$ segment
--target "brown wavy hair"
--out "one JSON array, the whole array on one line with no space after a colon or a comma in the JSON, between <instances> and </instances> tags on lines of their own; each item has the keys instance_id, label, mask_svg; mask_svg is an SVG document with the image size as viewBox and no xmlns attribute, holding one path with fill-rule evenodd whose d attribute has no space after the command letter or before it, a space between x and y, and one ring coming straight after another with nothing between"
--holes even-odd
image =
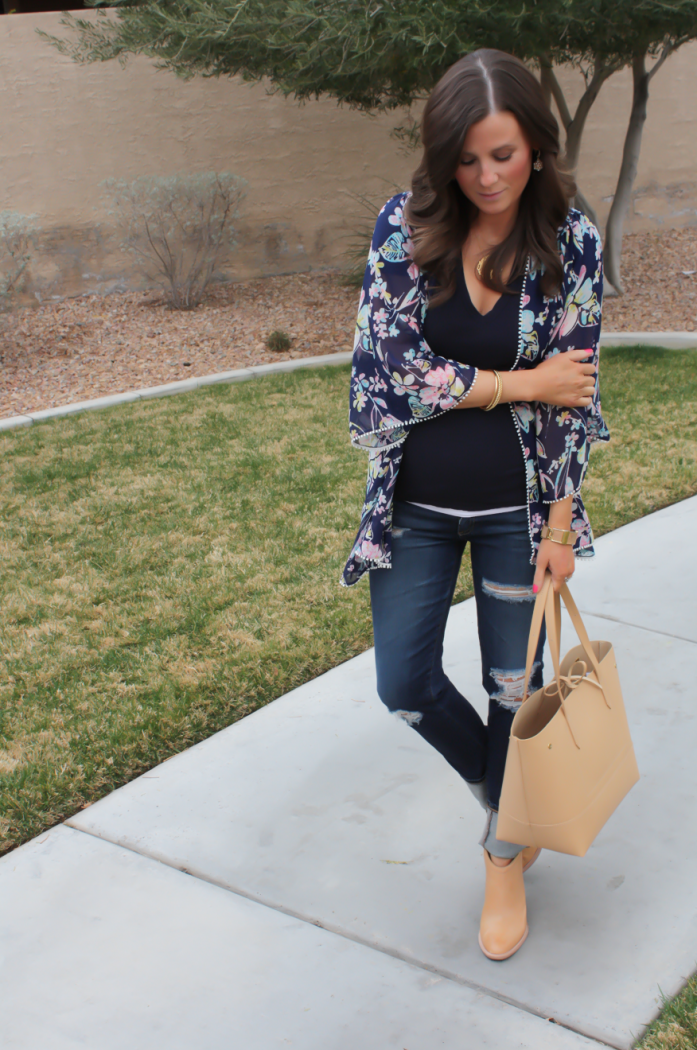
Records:
<instances>
[{"instance_id":1,"label":"brown wavy hair","mask_svg":"<svg viewBox=\"0 0 697 1050\"><path fill-rule=\"evenodd\" d=\"M515 117L532 148L540 151L543 169L532 173L520 199L518 214L511 234L488 255L486 270L482 278L487 287L502 293L510 292L502 273L509 266L508 282L524 274L528 255L543 272L541 283L544 294L552 296L560 290L563 273L557 241L558 230L565 219L576 189L573 179L559 167L559 129L537 79L525 65L512 55L493 49L479 49L460 59L444 74L431 93L424 110L421 125L423 156L412 178L412 192L404 213L413 233L413 259L428 276L432 294L430 305L437 305L453 295L462 248L478 210L462 192L455 178L468 129L493 112L508 111Z\"/></svg>"}]
</instances>

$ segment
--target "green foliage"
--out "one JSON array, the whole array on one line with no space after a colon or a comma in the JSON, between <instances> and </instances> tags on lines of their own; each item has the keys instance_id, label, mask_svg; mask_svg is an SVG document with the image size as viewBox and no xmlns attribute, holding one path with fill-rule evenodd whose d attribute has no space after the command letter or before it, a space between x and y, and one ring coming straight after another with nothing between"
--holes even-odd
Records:
<instances>
[{"instance_id":1,"label":"green foliage","mask_svg":"<svg viewBox=\"0 0 697 1050\"><path fill-rule=\"evenodd\" d=\"M129 2L116 5L116 19L106 15L96 23L68 16L63 23L77 32L71 40L56 42L63 52L80 61L100 61L142 53L154 58L159 65L187 77L197 73L212 76L240 74L247 79L269 78L278 90L304 100L325 94L366 110L404 106L427 93L443 72L464 53L478 46L496 46L524 56L536 56L542 44L552 46L566 31L571 0L411 0L349 0L341 3L325 0L172 0L166 6L151 0Z\"/></svg>"},{"instance_id":2,"label":"green foliage","mask_svg":"<svg viewBox=\"0 0 697 1050\"><path fill-rule=\"evenodd\" d=\"M628 63L634 54L659 51L668 39L682 41L697 33L697 0L562 0L285 0L171 0L166 5L153 0L123 0L115 5L116 18L105 15L96 22L68 16L62 22L74 31L70 39L52 42L77 61L88 62L145 54L180 75L241 75L250 81L268 77L277 90L304 100L325 94L366 110L406 106L427 94L444 71L463 54L477 47L496 47L527 59L593 63L601 60L618 66Z\"/></svg>"},{"instance_id":3,"label":"green foliage","mask_svg":"<svg viewBox=\"0 0 697 1050\"><path fill-rule=\"evenodd\" d=\"M265 344L268 350L275 353L287 352L291 349L292 343L291 337L283 330L276 329L269 334L266 339Z\"/></svg>"},{"instance_id":4,"label":"green foliage","mask_svg":"<svg viewBox=\"0 0 697 1050\"><path fill-rule=\"evenodd\" d=\"M122 247L133 255L147 279L164 285L170 304L177 309L193 309L199 304L213 276L222 252L235 245L235 229L233 223L239 212L239 204L244 196L244 181L229 173L207 173L188 176L177 175L168 177L144 176L129 183L124 180L106 180L105 191L112 205L111 213L122 233Z\"/></svg>"},{"instance_id":5,"label":"green foliage","mask_svg":"<svg viewBox=\"0 0 697 1050\"><path fill-rule=\"evenodd\" d=\"M12 305L16 292L20 290L26 278L29 264L36 245L37 229L35 222L36 216L32 215L27 216L13 211L2 211L0 215L0 302L5 310Z\"/></svg>"},{"instance_id":6,"label":"green foliage","mask_svg":"<svg viewBox=\"0 0 697 1050\"><path fill-rule=\"evenodd\" d=\"M555 60L575 62L586 59L606 62L619 68L629 64L636 55L657 55L667 46L673 49L697 35L697 0L677 0L668 4L661 0L572 0L573 13L568 32L551 52Z\"/></svg>"}]
</instances>

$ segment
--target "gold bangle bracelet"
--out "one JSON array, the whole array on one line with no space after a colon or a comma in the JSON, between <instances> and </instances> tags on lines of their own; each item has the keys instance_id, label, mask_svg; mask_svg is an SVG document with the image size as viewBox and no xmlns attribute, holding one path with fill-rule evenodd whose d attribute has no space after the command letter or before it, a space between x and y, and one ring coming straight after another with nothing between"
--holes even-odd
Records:
<instances>
[{"instance_id":1,"label":"gold bangle bracelet","mask_svg":"<svg viewBox=\"0 0 697 1050\"><path fill-rule=\"evenodd\" d=\"M495 381L495 392L489 404L483 409L487 412L493 410L499 403L502 395L503 387L503 382L499 372L493 369Z\"/></svg>"},{"instance_id":2,"label":"gold bangle bracelet","mask_svg":"<svg viewBox=\"0 0 697 1050\"><path fill-rule=\"evenodd\" d=\"M499 372L497 373L498 379L498 392L496 401L494 407L497 407L501 400L503 392L503 379Z\"/></svg>"}]
</instances>

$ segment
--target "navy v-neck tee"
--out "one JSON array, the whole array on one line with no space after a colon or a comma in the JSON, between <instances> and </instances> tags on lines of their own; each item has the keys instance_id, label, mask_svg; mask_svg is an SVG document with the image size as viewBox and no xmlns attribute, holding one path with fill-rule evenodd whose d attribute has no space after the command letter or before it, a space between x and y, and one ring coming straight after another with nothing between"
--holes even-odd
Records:
<instances>
[{"instance_id":1,"label":"navy v-neck tee","mask_svg":"<svg viewBox=\"0 0 697 1050\"><path fill-rule=\"evenodd\" d=\"M395 497L399 500L446 508L473 512L526 505L527 500L523 452L509 404L505 402L488 413L480 408L453 409L412 426L404 446L404 452L396 483ZM459 266L455 294L444 303L427 311L422 334L434 354L483 369L505 371L513 368L518 352L520 295L522 278L509 285L517 294L503 294L487 314L481 315L472 303L462 270Z\"/></svg>"}]
</instances>

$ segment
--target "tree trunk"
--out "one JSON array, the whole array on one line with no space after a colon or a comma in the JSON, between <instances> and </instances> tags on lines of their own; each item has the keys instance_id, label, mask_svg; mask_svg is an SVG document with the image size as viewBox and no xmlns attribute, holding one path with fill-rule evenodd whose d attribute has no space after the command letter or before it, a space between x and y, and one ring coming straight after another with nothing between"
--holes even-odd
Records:
<instances>
[{"instance_id":1,"label":"tree trunk","mask_svg":"<svg viewBox=\"0 0 697 1050\"><path fill-rule=\"evenodd\" d=\"M591 221L594 225L599 226L597 214L594 209L578 188L573 202L575 207L584 213Z\"/></svg>"},{"instance_id":2,"label":"tree trunk","mask_svg":"<svg viewBox=\"0 0 697 1050\"><path fill-rule=\"evenodd\" d=\"M589 112L597 97L602 85L615 70L615 66L608 66L601 62L596 62L593 74L572 118L561 87L549 60L545 57L540 57L540 81L546 96L554 99L566 134L565 167L575 176L579 158L582 137ZM591 220L594 224L598 224L596 213L582 193L578 190L574 202Z\"/></svg>"},{"instance_id":3,"label":"tree trunk","mask_svg":"<svg viewBox=\"0 0 697 1050\"><path fill-rule=\"evenodd\" d=\"M540 58L540 81L546 104L551 107L552 95L552 71L551 64L547 58Z\"/></svg>"},{"instance_id":4,"label":"tree trunk","mask_svg":"<svg viewBox=\"0 0 697 1050\"><path fill-rule=\"evenodd\" d=\"M587 118L603 84L615 70L615 67L606 65L602 62L597 62L594 67L593 76L578 104L572 120L567 126L566 130L567 134L565 152L566 165L570 172L575 174L578 164L582 136L584 131Z\"/></svg>"},{"instance_id":5,"label":"tree trunk","mask_svg":"<svg viewBox=\"0 0 697 1050\"><path fill-rule=\"evenodd\" d=\"M623 293L620 269L624 222L631 200L631 195L637 172L644 124L646 120L650 77L646 70L645 55L635 57L632 65L633 75L633 96L631 113L625 139L621 166L615 191L606 226L605 245L605 267L606 277L619 294Z\"/></svg>"}]
</instances>

